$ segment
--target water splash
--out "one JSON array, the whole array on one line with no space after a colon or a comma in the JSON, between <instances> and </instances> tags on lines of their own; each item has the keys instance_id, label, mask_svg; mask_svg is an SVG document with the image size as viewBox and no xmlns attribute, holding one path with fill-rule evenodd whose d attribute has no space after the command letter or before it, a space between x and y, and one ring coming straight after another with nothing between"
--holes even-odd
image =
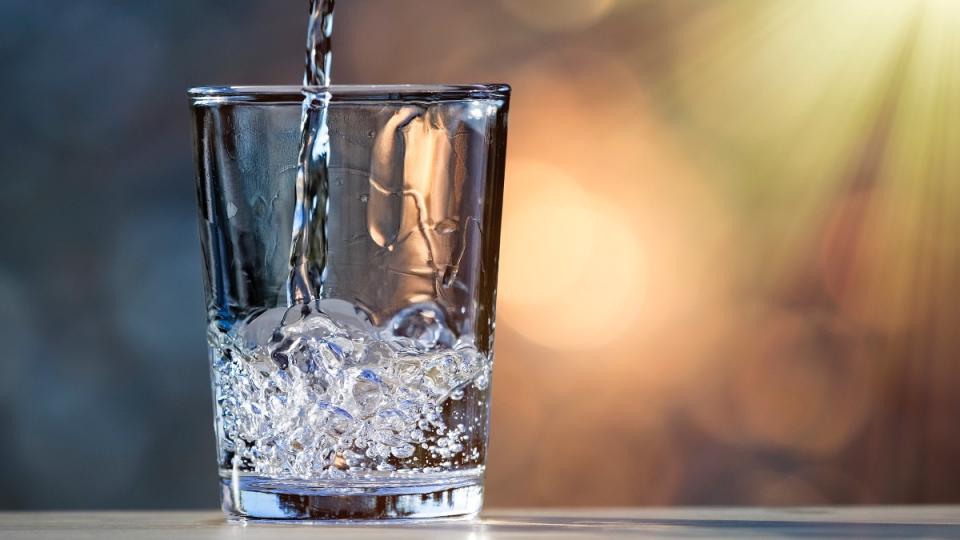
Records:
<instances>
[{"instance_id":1,"label":"water splash","mask_svg":"<svg viewBox=\"0 0 960 540\"><path fill-rule=\"evenodd\" d=\"M485 427L484 417L460 414L451 424L443 414L448 402L460 402L467 393L485 391L492 360L477 350L471 339L455 339L438 306L428 303L406 307L381 328L373 326L362 312L338 300L324 300L323 311L277 308L255 314L226 333L212 325L209 336L215 357L213 371L216 392L218 444L230 467L267 477L330 478L350 471L363 473L375 470L421 471L456 459L467 466L476 460L462 451L465 446L477 448L475 439Z\"/></svg>"}]
</instances>

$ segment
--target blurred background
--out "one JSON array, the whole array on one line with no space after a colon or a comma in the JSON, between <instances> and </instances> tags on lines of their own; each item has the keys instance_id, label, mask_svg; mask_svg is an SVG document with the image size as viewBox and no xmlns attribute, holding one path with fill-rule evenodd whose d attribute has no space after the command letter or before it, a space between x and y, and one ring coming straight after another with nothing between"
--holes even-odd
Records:
<instances>
[{"instance_id":1,"label":"blurred background","mask_svg":"<svg viewBox=\"0 0 960 540\"><path fill-rule=\"evenodd\" d=\"M915 503L960 501L960 124L960 3L949 0L497 0L340 0L336 22L334 80L339 83L507 82L513 85L488 500L493 505L546 505ZM212 507L217 504L214 442L206 356L187 87L202 84L284 84L300 80L307 2L254 0L80 1L2 0L0 15L0 422L0 508Z\"/></svg>"}]
</instances>

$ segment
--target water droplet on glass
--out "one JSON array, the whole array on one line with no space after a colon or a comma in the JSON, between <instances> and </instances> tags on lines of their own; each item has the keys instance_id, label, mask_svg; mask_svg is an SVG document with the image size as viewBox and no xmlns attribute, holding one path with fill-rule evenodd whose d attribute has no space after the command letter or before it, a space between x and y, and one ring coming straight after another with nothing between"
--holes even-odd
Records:
<instances>
[{"instance_id":1,"label":"water droplet on glass","mask_svg":"<svg viewBox=\"0 0 960 540\"><path fill-rule=\"evenodd\" d=\"M458 223L455 219L447 218L434 225L434 230L440 234L450 234L458 229Z\"/></svg>"}]
</instances>

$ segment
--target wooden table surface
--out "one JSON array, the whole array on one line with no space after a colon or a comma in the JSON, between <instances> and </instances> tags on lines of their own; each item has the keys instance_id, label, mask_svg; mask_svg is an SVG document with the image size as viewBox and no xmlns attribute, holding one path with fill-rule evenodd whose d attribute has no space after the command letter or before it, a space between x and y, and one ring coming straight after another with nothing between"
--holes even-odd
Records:
<instances>
[{"instance_id":1,"label":"wooden table surface","mask_svg":"<svg viewBox=\"0 0 960 540\"><path fill-rule=\"evenodd\" d=\"M36 539L206 539L341 539L495 539L684 538L960 538L960 506L909 506L875 507L824 507L768 509L762 508L646 508L489 510L480 519L364 525L323 523L317 524L227 523L220 511L102 512L0 512L0 540Z\"/></svg>"}]
</instances>

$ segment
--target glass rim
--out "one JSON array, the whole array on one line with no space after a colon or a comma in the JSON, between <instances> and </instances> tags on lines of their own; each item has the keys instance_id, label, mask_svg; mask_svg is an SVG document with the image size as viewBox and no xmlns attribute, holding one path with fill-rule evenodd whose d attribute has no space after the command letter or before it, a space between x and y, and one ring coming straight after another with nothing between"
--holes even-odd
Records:
<instances>
[{"instance_id":1,"label":"glass rim","mask_svg":"<svg viewBox=\"0 0 960 540\"><path fill-rule=\"evenodd\" d=\"M190 88L187 93L194 105L203 105L229 103L303 103L305 91L311 90L315 92L327 89L331 94L331 102L342 102L428 101L437 102L488 99L508 99L512 88L508 84L496 83L494 84L466 84L462 85L430 84L347 85L333 85L329 87L309 87L294 85L244 85L202 86Z\"/></svg>"}]
</instances>

